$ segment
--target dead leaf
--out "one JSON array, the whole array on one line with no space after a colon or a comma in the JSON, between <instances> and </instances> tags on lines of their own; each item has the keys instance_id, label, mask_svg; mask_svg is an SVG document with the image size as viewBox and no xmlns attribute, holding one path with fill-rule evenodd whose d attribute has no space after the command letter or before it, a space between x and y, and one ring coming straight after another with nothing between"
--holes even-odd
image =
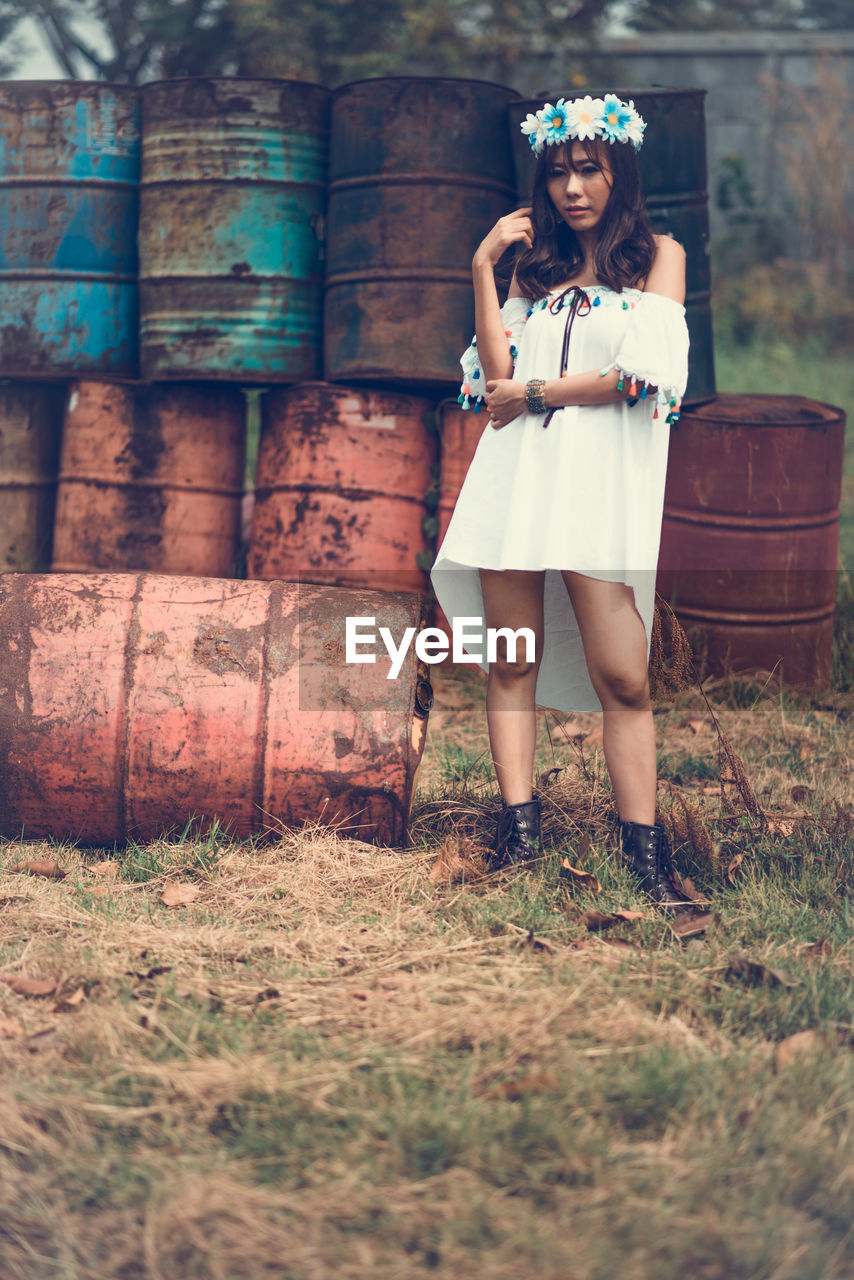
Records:
<instances>
[{"instance_id":1,"label":"dead leaf","mask_svg":"<svg viewBox=\"0 0 854 1280\"><path fill-rule=\"evenodd\" d=\"M823 956L832 954L832 947L824 938L818 941L807 945L804 949L805 956L814 957Z\"/></svg>"},{"instance_id":2,"label":"dead leaf","mask_svg":"<svg viewBox=\"0 0 854 1280\"><path fill-rule=\"evenodd\" d=\"M814 749L812 745L803 741L798 747L797 753L800 760L803 761L809 758L813 753Z\"/></svg>"},{"instance_id":3,"label":"dead leaf","mask_svg":"<svg viewBox=\"0 0 854 1280\"><path fill-rule=\"evenodd\" d=\"M790 794L791 798L794 803L802 804L810 798L815 795L815 789L801 784L799 784L791 788Z\"/></svg>"},{"instance_id":4,"label":"dead leaf","mask_svg":"<svg viewBox=\"0 0 854 1280\"><path fill-rule=\"evenodd\" d=\"M80 1006L85 998L85 992L82 986L76 989L72 994L57 1001L53 1007L53 1012L60 1012L68 1010L72 1010Z\"/></svg>"},{"instance_id":5,"label":"dead leaf","mask_svg":"<svg viewBox=\"0 0 854 1280\"><path fill-rule=\"evenodd\" d=\"M583 913L582 919L588 931L598 931L612 927L617 924L624 922L632 922L639 919L647 918L645 913L636 911L620 910L607 915L591 908Z\"/></svg>"},{"instance_id":6,"label":"dead leaf","mask_svg":"<svg viewBox=\"0 0 854 1280\"><path fill-rule=\"evenodd\" d=\"M189 883L169 882L159 897L162 904L168 907L176 907L188 905L194 901L199 895L201 889L197 886Z\"/></svg>"},{"instance_id":7,"label":"dead leaf","mask_svg":"<svg viewBox=\"0 0 854 1280\"><path fill-rule=\"evenodd\" d=\"M711 905L704 896L700 894L690 877L686 876L674 871L672 878L677 889L687 898L691 901L700 905L705 906Z\"/></svg>"},{"instance_id":8,"label":"dead leaf","mask_svg":"<svg viewBox=\"0 0 854 1280\"><path fill-rule=\"evenodd\" d=\"M24 1034L23 1029L20 1024L12 1020L2 1019L0 1022L0 1038L7 1039L18 1037Z\"/></svg>"},{"instance_id":9,"label":"dead leaf","mask_svg":"<svg viewBox=\"0 0 854 1280\"><path fill-rule=\"evenodd\" d=\"M814 1030L806 1030L792 1035L777 1043L775 1051L775 1065L778 1072L792 1065L796 1058L805 1053L814 1054L821 1046L825 1038Z\"/></svg>"},{"instance_id":10,"label":"dead leaf","mask_svg":"<svg viewBox=\"0 0 854 1280\"><path fill-rule=\"evenodd\" d=\"M688 719L686 724L693 734L700 734L707 726L706 721L699 719Z\"/></svg>"},{"instance_id":11,"label":"dead leaf","mask_svg":"<svg viewBox=\"0 0 854 1280\"><path fill-rule=\"evenodd\" d=\"M548 942L535 936L532 930L530 930L524 940L520 942L520 946L529 946L532 950L545 953L550 955L554 955L554 947Z\"/></svg>"},{"instance_id":12,"label":"dead leaf","mask_svg":"<svg viewBox=\"0 0 854 1280\"><path fill-rule=\"evenodd\" d=\"M726 869L726 876L730 883L735 883L735 874L744 861L745 853L738 853L730 862Z\"/></svg>"},{"instance_id":13,"label":"dead leaf","mask_svg":"<svg viewBox=\"0 0 854 1280\"><path fill-rule=\"evenodd\" d=\"M0 976L0 980L17 994L34 997L42 997L50 995L56 991L58 984L55 980L33 979L15 975Z\"/></svg>"},{"instance_id":14,"label":"dead leaf","mask_svg":"<svg viewBox=\"0 0 854 1280\"><path fill-rule=\"evenodd\" d=\"M709 913L700 913L693 911L678 913L671 923L671 929L674 935L680 938L689 938L705 932L713 924L713 916Z\"/></svg>"},{"instance_id":15,"label":"dead leaf","mask_svg":"<svg viewBox=\"0 0 854 1280\"><path fill-rule=\"evenodd\" d=\"M770 834L787 838L792 835L797 825L800 815L768 815L767 819L768 825L768 830Z\"/></svg>"},{"instance_id":16,"label":"dead leaf","mask_svg":"<svg viewBox=\"0 0 854 1280\"><path fill-rule=\"evenodd\" d=\"M481 1094L482 1098L493 1099L518 1100L532 1093L556 1092L561 1090L563 1086L553 1073L543 1072L496 1084L484 1090Z\"/></svg>"},{"instance_id":17,"label":"dead leaf","mask_svg":"<svg viewBox=\"0 0 854 1280\"><path fill-rule=\"evenodd\" d=\"M57 862L46 860L32 860L15 865L11 868L11 872L26 873L52 879L61 879L66 876L66 872L62 870Z\"/></svg>"},{"instance_id":18,"label":"dead leaf","mask_svg":"<svg viewBox=\"0 0 854 1280\"><path fill-rule=\"evenodd\" d=\"M118 864L112 860L105 860L90 867L89 869L92 873L100 876L106 879L115 879L118 873Z\"/></svg>"},{"instance_id":19,"label":"dead leaf","mask_svg":"<svg viewBox=\"0 0 854 1280\"><path fill-rule=\"evenodd\" d=\"M432 883L451 883L482 878L485 872L484 849L473 840L448 837L441 846L429 873L429 878Z\"/></svg>"},{"instance_id":20,"label":"dead leaf","mask_svg":"<svg viewBox=\"0 0 854 1280\"><path fill-rule=\"evenodd\" d=\"M572 866L568 859L562 859L560 875L564 878L568 879L584 888L588 888L597 893L601 892L602 886L595 875Z\"/></svg>"},{"instance_id":21,"label":"dead leaf","mask_svg":"<svg viewBox=\"0 0 854 1280\"><path fill-rule=\"evenodd\" d=\"M724 976L728 979L738 979L751 986L769 984L790 987L797 985L797 980L791 978L782 971L768 966L761 962L753 960L743 952L735 952L729 958L728 967Z\"/></svg>"},{"instance_id":22,"label":"dead leaf","mask_svg":"<svg viewBox=\"0 0 854 1280\"><path fill-rule=\"evenodd\" d=\"M596 746L603 745L603 725L600 724L588 733L583 736L583 743L586 745Z\"/></svg>"},{"instance_id":23,"label":"dead leaf","mask_svg":"<svg viewBox=\"0 0 854 1280\"><path fill-rule=\"evenodd\" d=\"M89 893L93 896L104 897L110 894L109 886L101 884L93 886Z\"/></svg>"}]
</instances>

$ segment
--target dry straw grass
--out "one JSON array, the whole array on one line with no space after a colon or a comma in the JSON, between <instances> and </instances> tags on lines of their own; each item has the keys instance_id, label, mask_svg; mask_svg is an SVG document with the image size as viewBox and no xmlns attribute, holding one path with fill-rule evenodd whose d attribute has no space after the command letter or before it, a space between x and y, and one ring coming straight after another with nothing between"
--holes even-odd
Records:
<instances>
[{"instance_id":1,"label":"dry straw grass","mask_svg":"<svg viewBox=\"0 0 854 1280\"><path fill-rule=\"evenodd\" d=\"M769 820L760 832L736 784L716 778L718 733L698 688L681 691L655 716L663 765L659 801L681 861L691 857L715 896L715 922L705 938L680 943L635 893L613 855L613 808L594 716L545 717L538 765L549 851L531 875L483 876L481 850L498 800L489 774L470 767L484 749L480 677L436 672L437 701L422 776L434 791L419 800L411 849L382 849L315 827L263 844L159 842L114 858L51 845L1 848L2 974L51 980L51 996L31 999L0 983L0 1203L0 1275L11 1280L234 1280L445 1275L643 1280L683 1275L841 1279L851 1271L851 1002L854 986L849 933L831 908L852 863L852 722L833 709L723 682L708 697ZM585 925L585 909L636 909L642 918L594 934ZM12 872L21 860L59 861L63 880ZM565 853L600 883L600 890L559 878ZM193 884L198 894L186 907L162 904L165 885ZM757 1212L743 1219L745 1177ZM788 838L773 822L798 816Z\"/></svg>"}]
</instances>

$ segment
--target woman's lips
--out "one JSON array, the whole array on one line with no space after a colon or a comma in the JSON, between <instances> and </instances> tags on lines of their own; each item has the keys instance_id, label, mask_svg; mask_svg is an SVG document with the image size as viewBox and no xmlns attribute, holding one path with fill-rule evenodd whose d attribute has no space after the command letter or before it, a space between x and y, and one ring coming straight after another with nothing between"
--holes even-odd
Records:
<instances>
[{"instance_id":1,"label":"woman's lips","mask_svg":"<svg viewBox=\"0 0 854 1280\"><path fill-rule=\"evenodd\" d=\"M567 216L577 216L581 214L585 213L589 211L586 207L573 207L567 209Z\"/></svg>"}]
</instances>

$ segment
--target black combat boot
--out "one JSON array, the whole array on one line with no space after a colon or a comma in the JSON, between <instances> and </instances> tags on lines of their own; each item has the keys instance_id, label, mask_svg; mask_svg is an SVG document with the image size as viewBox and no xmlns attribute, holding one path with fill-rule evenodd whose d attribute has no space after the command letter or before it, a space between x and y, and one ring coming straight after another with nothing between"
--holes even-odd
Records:
<instances>
[{"instance_id":1,"label":"black combat boot","mask_svg":"<svg viewBox=\"0 0 854 1280\"><path fill-rule=\"evenodd\" d=\"M525 804L505 805L500 815L491 851L486 863L491 871L511 866L528 864L540 855L540 800L535 798Z\"/></svg>"},{"instance_id":2,"label":"black combat boot","mask_svg":"<svg viewBox=\"0 0 854 1280\"><path fill-rule=\"evenodd\" d=\"M636 874L641 888L648 893L662 910L675 914L693 909L695 904L676 888L673 878L673 867L666 834L660 825L650 825L628 822L620 822L623 858Z\"/></svg>"}]
</instances>

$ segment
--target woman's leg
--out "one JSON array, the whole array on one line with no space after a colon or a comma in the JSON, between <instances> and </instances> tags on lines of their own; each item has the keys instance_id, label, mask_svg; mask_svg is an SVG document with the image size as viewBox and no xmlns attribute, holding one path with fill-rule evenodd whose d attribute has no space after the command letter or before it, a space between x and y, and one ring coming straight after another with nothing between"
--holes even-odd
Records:
<instances>
[{"instance_id":1,"label":"woman's leg","mask_svg":"<svg viewBox=\"0 0 854 1280\"><path fill-rule=\"evenodd\" d=\"M524 639L517 644L515 661L509 661L506 642L502 636L497 639L497 660L490 664L487 691L487 717L491 749L501 793L506 805L518 805L531 801L536 725L534 698L537 674L542 654L544 573L512 570L500 571L481 569L480 573L486 625L490 628L508 628L514 631L526 626L535 633L536 654L534 663L527 662Z\"/></svg>"},{"instance_id":2,"label":"woman's leg","mask_svg":"<svg viewBox=\"0 0 854 1280\"><path fill-rule=\"evenodd\" d=\"M645 626L635 606L632 588L625 584L606 581L567 571L563 575L579 627L591 681L603 708L603 748L620 821L651 825L655 822L656 794L656 743L648 680Z\"/></svg>"}]
</instances>

